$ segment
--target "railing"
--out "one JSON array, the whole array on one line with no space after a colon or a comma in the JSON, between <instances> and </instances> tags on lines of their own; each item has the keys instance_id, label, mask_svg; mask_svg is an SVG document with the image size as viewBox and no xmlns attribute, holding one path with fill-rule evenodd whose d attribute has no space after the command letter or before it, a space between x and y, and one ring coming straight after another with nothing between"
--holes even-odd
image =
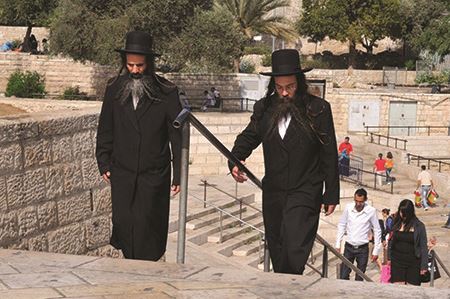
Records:
<instances>
[{"instance_id":1,"label":"railing","mask_svg":"<svg viewBox=\"0 0 450 299\"><path fill-rule=\"evenodd\" d=\"M374 172L369 171L349 166L348 169L348 175L340 174L340 179L343 180L350 181L358 185L367 187L372 189L390 193L393 194L394 190L394 185L395 181L389 178L388 176ZM366 174L368 176L373 178L373 185L367 182L372 181L372 179L367 180L369 181L364 181L363 175ZM383 182L389 183L389 190L381 189ZM339 166L342 167L347 167L345 166ZM380 185L381 180L381 187Z\"/></svg>"},{"instance_id":2,"label":"railing","mask_svg":"<svg viewBox=\"0 0 450 299\"><path fill-rule=\"evenodd\" d=\"M393 147L397 149L399 148L398 145L399 142L403 142L403 150L407 150L406 149L407 140L394 137L390 137L389 135L383 135L370 132L370 143L375 143L381 145L385 145L388 147ZM386 141L386 144L380 142L383 137ZM375 142L375 139L378 139L378 142ZM374 138L374 136L376 137L378 138Z\"/></svg>"},{"instance_id":3,"label":"railing","mask_svg":"<svg viewBox=\"0 0 450 299\"><path fill-rule=\"evenodd\" d=\"M225 111L240 112L253 111L249 109L249 102L256 101L250 99L237 97L219 98L215 106L205 106L207 100L203 97L187 97L187 104L183 103L185 108L189 108L192 111L206 111L221 112Z\"/></svg>"},{"instance_id":4,"label":"railing","mask_svg":"<svg viewBox=\"0 0 450 299\"><path fill-rule=\"evenodd\" d=\"M416 133L415 129L425 129L428 136L432 135L431 134L431 130L434 129L446 129L447 131L447 135L449 135L450 137L450 126L365 126L366 132L366 136L368 135L369 131L369 129L387 129L387 136L389 136L391 128L392 129L407 129L407 136L411 136L411 132Z\"/></svg>"},{"instance_id":5,"label":"railing","mask_svg":"<svg viewBox=\"0 0 450 299\"><path fill-rule=\"evenodd\" d=\"M432 250L430 251L431 257L431 265L430 270L431 268L430 275L430 286L433 287L435 278L434 277L434 271L436 264L436 260L441 267L441 269L446 273L448 277L450 277L450 273L438 255L434 250Z\"/></svg>"},{"instance_id":6,"label":"railing","mask_svg":"<svg viewBox=\"0 0 450 299\"><path fill-rule=\"evenodd\" d=\"M180 182L181 188L180 199L178 237L177 248L177 263L184 263L185 247L186 218L186 213L188 189L189 146L190 132L190 123L217 149L231 162L244 172L251 182L262 190L262 182L244 165L205 127L201 123L189 110L185 108L180 113L174 122L174 127L178 128L182 127L181 181ZM330 244L318 234L316 234L316 240L324 245L322 271L316 270L323 277L328 277L328 251L330 251L357 274L367 281L372 281L369 277L360 270L341 254ZM270 262L267 244L264 237L264 271L268 273L270 266Z\"/></svg>"},{"instance_id":7,"label":"railing","mask_svg":"<svg viewBox=\"0 0 450 299\"><path fill-rule=\"evenodd\" d=\"M442 165L445 165L450 167L450 163L439 160L438 159L428 158L421 156L408 153L407 152L407 156L408 164L411 164L412 160L416 160L417 162L417 166L420 166L421 162L420 164L421 161L426 161L427 164L427 168L430 169L433 164L431 162L437 163L438 170L440 173L442 169Z\"/></svg>"}]
</instances>

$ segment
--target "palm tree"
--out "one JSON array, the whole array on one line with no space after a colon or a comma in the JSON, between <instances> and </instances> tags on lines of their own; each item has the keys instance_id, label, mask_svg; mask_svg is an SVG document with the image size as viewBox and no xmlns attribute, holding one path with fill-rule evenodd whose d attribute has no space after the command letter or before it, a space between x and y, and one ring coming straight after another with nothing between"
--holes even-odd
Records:
<instances>
[{"instance_id":1,"label":"palm tree","mask_svg":"<svg viewBox=\"0 0 450 299\"><path fill-rule=\"evenodd\" d=\"M290 0L216 0L214 4L217 9L224 9L228 11L239 25L241 32L249 39L260 33L272 35L276 37L281 38L287 41L294 41L298 36L290 21L285 16L275 15L275 9L279 8L290 7Z\"/></svg>"},{"instance_id":2,"label":"palm tree","mask_svg":"<svg viewBox=\"0 0 450 299\"><path fill-rule=\"evenodd\" d=\"M289 41L295 41L298 35L291 23L284 15L277 15L274 10L278 8L290 7L290 0L215 0L214 5L215 9L227 11L231 15L238 25L238 27L244 36L251 40L256 34L267 34ZM234 61L236 71L239 71L239 58Z\"/></svg>"}]
</instances>

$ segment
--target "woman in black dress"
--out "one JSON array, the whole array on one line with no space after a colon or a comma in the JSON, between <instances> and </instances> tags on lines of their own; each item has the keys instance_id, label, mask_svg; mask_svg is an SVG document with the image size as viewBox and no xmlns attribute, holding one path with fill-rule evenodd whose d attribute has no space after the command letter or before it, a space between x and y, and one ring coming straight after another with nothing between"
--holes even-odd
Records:
<instances>
[{"instance_id":1,"label":"woman in black dress","mask_svg":"<svg viewBox=\"0 0 450 299\"><path fill-rule=\"evenodd\" d=\"M427 239L425 225L415 216L414 205L412 201L406 199L401 201L394 222L393 233L388 246L388 256L391 263L391 283L420 285L421 281L420 276L426 273L427 269Z\"/></svg>"}]
</instances>

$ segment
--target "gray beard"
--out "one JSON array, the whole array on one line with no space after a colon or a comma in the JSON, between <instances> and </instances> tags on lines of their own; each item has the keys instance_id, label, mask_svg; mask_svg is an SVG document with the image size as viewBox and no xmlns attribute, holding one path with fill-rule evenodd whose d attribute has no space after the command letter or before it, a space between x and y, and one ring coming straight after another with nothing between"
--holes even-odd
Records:
<instances>
[{"instance_id":1,"label":"gray beard","mask_svg":"<svg viewBox=\"0 0 450 299\"><path fill-rule=\"evenodd\" d=\"M144 75L138 78L134 78L131 76L124 82L121 89L119 93L119 102L123 105L131 98L137 98L141 101L149 99L159 101L161 100L156 97L158 89L155 81L152 76Z\"/></svg>"}]
</instances>

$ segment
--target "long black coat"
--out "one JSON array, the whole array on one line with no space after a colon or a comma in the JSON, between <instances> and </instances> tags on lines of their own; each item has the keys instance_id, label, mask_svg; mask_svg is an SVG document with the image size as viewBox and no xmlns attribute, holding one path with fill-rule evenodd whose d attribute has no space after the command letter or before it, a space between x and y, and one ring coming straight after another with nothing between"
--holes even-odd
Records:
<instances>
[{"instance_id":1,"label":"long black coat","mask_svg":"<svg viewBox=\"0 0 450 299\"><path fill-rule=\"evenodd\" d=\"M232 152L239 160L245 160L258 145L262 142L264 155L265 175L262 181L263 187L263 213L266 236L273 265L276 272L290 273L302 273L317 231L321 204L339 204L339 184L337 148L333 120L329 103L320 98L308 95L303 97L302 101L296 103L297 108L301 109L311 117L310 121L316 132L309 137L293 116L283 140L279 134L277 127L274 133L269 133L272 125L272 118L275 107L275 96L263 99L255 103L254 110L250 123L242 133L237 137ZM326 189L322 195L324 184Z\"/></svg>"},{"instance_id":2,"label":"long black coat","mask_svg":"<svg viewBox=\"0 0 450 299\"><path fill-rule=\"evenodd\" d=\"M117 100L119 91L127 76L123 75L107 87L98 125L96 154L100 174L111 171L112 215L113 229L110 243L115 247L122 250L125 257L130 258L150 260L157 260L164 254L167 242L171 170L171 159L173 163L173 184L178 186L180 178L181 135L179 131L173 128L172 123L181 109L177 89L174 85L159 76L157 81L165 83L156 99L141 98L138 107L135 111L130 97L124 104Z\"/></svg>"}]
</instances>

